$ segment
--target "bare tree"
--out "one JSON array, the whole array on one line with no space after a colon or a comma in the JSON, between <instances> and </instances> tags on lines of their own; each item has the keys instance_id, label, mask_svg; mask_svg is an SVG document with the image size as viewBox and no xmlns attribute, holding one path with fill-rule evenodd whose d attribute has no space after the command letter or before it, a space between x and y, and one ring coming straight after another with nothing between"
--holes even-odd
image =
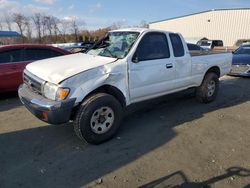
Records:
<instances>
[{"instance_id":1,"label":"bare tree","mask_svg":"<svg viewBox=\"0 0 250 188\"><path fill-rule=\"evenodd\" d=\"M144 28L149 28L149 24L144 20L142 20L139 25L139 27Z\"/></svg>"},{"instance_id":2,"label":"bare tree","mask_svg":"<svg viewBox=\"0 0 250 188\"><path fill-rule=\"evenodd\" d=\"M118 22L117 22L111 23L113 24L109 27L111 30L120 29L122 27L123 23L120 21Z\"/></svg>"},{"instance_id":3,"label":"bare tree","mask_svg":"<svg viewBox=\"0 0 250 188\"><path fill-rule=\"evenodd\" d=\"M53 17L51 16L45 16L44 20L45 18L46 28L50 37L54 34L52 33L53 27Z\"/></svg>"},{"instance_id":4,"label":"bare tree","mask_svg":"<svg viewBox=\"0 0 250 188\"><path fill-rule=\"evenodd\" d=\"M30 18L26 18L25 22L26 30L26 35L29 40L30 42L32 38L32 25L30 21Z\"/></svg>"},{"instance_id":5,"label":"bare tree","mask_svg":"<svg viewBox=\"0 0 250 188\"><path fill-rule=\"evenodd\" d=\"M52 28L52 32L54 36L54 42L57 42L58 35L59 31L60 33L58 25L60 22L61 21L57 18L52 16L51 19Z\"/></svg>"},{"instance_id":6,"label":"bare tree","mask_svg":"<svg viewBox=\"0 0 250 188\"><path fill-rule=\"evenodd\" d=\"M51 40L56 42L57 38L58 28L57 23L58 25L58 19L56 17L50 16L43 16L43 30L46 30L42 33L45 35L45 33L50 42Z\"/></svg>"},{"instance_id":7,"label":"bare tree","mask_svg":"<svg viewBox=\"0 0 250 188\"><path fill-rule=\"evenodd\" d=\"M32 18L32 19L34 23L35 28L36 28L38 40L39 40L39 43L42 43L42 15L40 13L36 13Z\"/></svg>"},{"instance_id":8,"label":"bare tree","mask_svg":"<svg viewBox=\"0 0 250 188\"><path fill-rule=\"evenodd\" d=\"M59 27L58 26L59 32L61 35L64 43L65 41L66 43L66 38L68 31L69 27L70 29L71 24L71 20L69 19L62 19L64 20L60 20Z\"/></svg>"},{"instance_id":9,"label":"bare tree","mask_svg":"<svg viewBox=\"0 0 250 188\"><path fill-rule=\"evenodd\" d=\"M11 17L7 14L5 14L5 22L9 31L12 31L12 22Z\"/></svg>"},{"instance_id":10,"label":"bare tree","mask_svg":"<svg viewBox=\"0 0 250 188\"><path fill-rule=\"evenodd\" d=\"M22 35L23 41L24 43L24 32L26 25L25 27L25 22L27 18L22 14L20 13L14 13L13 16L13 20L17 25L21 35Z\"/></svg>"},{"instance_id":11,"label":"bare tree","mask_svg":"<svg viewBox=\"0 0 250 188\"><path fill-rule=\"evenodd\" d=\"M47 27L49 23L48 24L49 20L49 17L45 15L42 15L41 18L41 25L42 35L44 38L47 34L47 30L48 28Z\"/></svg>"},{"instance_id":12,"label":"bare tree","mask_svg":"<svg viewBox=\"0 0 250 188\"><path fill-rule=\"evenodd\" d=\"M77 23L76 24L76 19L74 19L76 18L72 19L71 24L72 30L74 34L75 38L75 42L79 41L78 40L78 35L79 31Z\"/></svg>"}]
</instances>

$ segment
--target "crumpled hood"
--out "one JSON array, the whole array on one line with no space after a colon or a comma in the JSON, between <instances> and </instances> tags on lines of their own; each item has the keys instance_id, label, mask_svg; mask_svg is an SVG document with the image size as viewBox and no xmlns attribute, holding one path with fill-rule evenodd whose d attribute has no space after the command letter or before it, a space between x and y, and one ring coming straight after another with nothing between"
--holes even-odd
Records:
<instances>
[{"instance_id":1,"label":"crumpled hood","mask_svg":"<svg viewBox=\"0 0 250 188\"><path fill-rule=\"evenodd\" d=\"M27 70L36 76L46 81L48 81L52 83L57 84L64 80L81 72L100 66L113 62L117 59L114 58L98 56L96 56L80 53L76 54L63 56L37 61L27 65L26 68Z\"/></svg>"}]
</instances>

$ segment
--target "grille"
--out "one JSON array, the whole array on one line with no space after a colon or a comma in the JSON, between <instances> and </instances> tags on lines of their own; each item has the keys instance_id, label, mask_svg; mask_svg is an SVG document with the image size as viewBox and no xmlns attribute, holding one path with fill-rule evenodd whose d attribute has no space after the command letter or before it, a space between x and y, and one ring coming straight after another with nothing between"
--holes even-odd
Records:
<instances>
[{"instance_id":1,"label":"grille","mask_svg":"<svg viewBox=\"0 0 250 188\"><path fill-rule=\"evenodd\" d=\"M25 84L27 84L30 89L35 92L39 94L42 94L42 87L43 81L41 80L36 79L33 77L32 77L29 75L24 71L23 78Z\"/></svg>"}]
</instances>

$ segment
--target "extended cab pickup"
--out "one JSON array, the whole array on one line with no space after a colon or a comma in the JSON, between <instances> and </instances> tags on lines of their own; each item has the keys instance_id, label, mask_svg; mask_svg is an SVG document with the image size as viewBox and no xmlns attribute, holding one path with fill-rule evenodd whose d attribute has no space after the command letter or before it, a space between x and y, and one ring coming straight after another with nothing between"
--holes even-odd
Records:
<instances>
[{"instance_id":1,"label":"extended cab pickup","mask_svg":"<svg viewBox=\"0 0 250 188\"><path fill-rule=\"evenodd\" d=\"M211 54L192 56L183 38L180 34L157 30L134 28L136 29L126 29L111 31L102 39L94 45L92 49L85 54L81 53L39 61L29 64L24 71L24 84L19 87L19 96L22 102L30 112L40 119L51 124L61 124L73 120L74 129L77 136L93 144L99 144L113 137L118 130L122 117L124 108L131 104L187 89L195 87L197 99L202 102L207 103L213 101L216 97L219 87L219 77L220 77L230 72L232 57L232 53Z\"/></svg>"}]
</instances>

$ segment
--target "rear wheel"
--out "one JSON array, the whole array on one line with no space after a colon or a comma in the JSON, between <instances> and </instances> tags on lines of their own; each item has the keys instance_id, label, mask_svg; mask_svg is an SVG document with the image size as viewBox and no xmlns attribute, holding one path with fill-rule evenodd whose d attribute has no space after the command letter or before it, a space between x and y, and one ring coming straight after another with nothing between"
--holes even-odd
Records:
<instances>
[{"instance_id":1,"label":"rear wheel","mask_svg":"<svg viewBox=\"0 0 250 188\"><path fill-rule=\"evenodd\" d=\"M214 101L217 95L219 88L219 79L218 75L212 72L206 74L204 79L201 85L196 90L196 97L200 102L207 103Z\"/></svg>"},{"instance_id":2,"label":"rear wheel","mask_svg":"<svg viewBox=\"0 0 250 188\"><path fill-rule=\"evenodd\" d=\"M121 105L117 99L110 95L105 93L99 93L89 97L81 104L80 108L77 113L74 123L74 129L77 136L81 139L85 140L89 143L94 144L99 144L108 140L112 138L117 132L121 121L122 115L122 109Z\"/></svg>"}]
</instances>

